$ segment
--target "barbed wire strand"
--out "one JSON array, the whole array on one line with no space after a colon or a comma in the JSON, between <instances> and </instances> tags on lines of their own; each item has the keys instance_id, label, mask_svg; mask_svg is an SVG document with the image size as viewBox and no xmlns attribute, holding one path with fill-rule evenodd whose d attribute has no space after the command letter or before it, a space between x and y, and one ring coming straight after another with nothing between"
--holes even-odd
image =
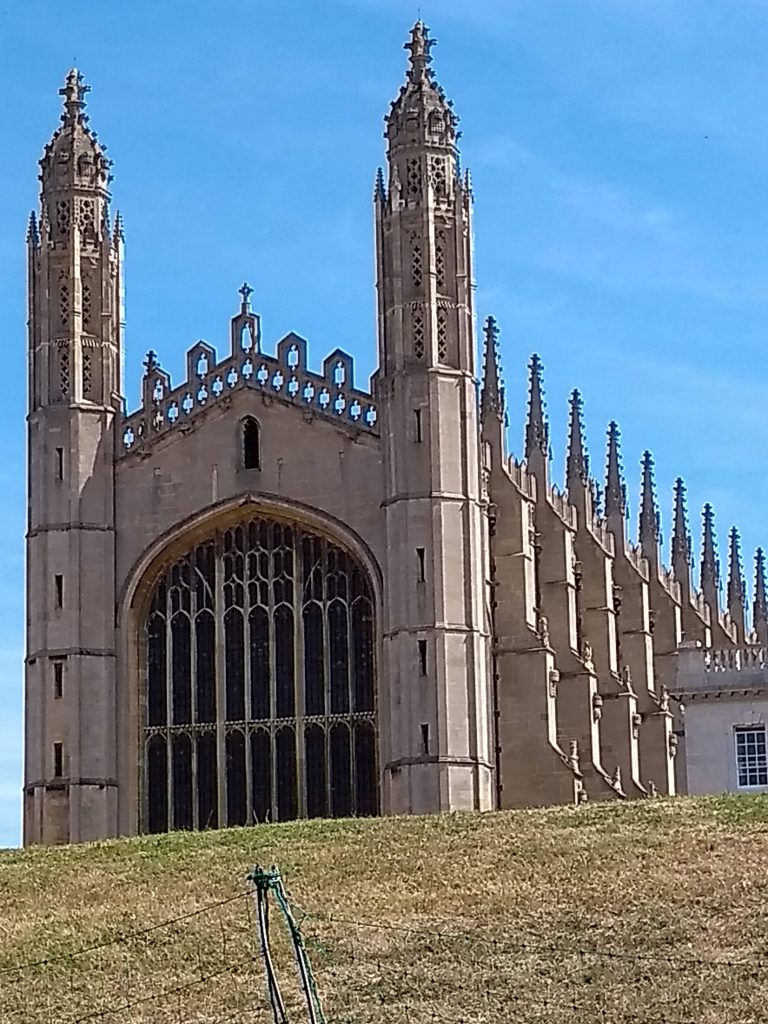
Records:
<instances>
[{"instance_id":1,"label":"barbed wire strand","mask_svg":"<svg viewBox=\"0 0 768 1024\"><path fill-rule=\"evenodd\" d=\"M349 926L402 933L444 939L480 942L511 952L533 952L545 954L579 955L610 959L633 961L664 962L677 966L701 967L706 966L736 968L768 969L768 962L755 960L732 960L686 957L654 953L634 953L596 948L590 949L584 947L548 945L527 942L515 943L474 932L456 933L397 924L355 920L330 914L317 913L297 907L306 918Z\"/></svg>"},{"instance_id":2,"label":"barbed wire strand","mask_svg":"<svg viewBox=\"0 0 768 1024\"><path fill-rule=\"evenodd\" d=\"M124 1012L140 1005L159 1001L201 985L216 978L232 972L257 961L259 957L251 955L244 959L227 965L202 977L162 990L116 1006L104 1008L69 1020L63 1024L81 1024L85 1022Z\"/></svg>"},{"instance_id":3,"label":"barbed wire strand","mask_svg":"<svg viewBox=\"0 0 768 1024\"><path fill-rule=\"evenodd\" d=\"M250 897L250 892L241 892L236 895L211 903L199 908L143 928L118 934L107 940L82 947L72 951L14 965L0 966L0 976L23 971L72 959L82 955L104 949L117 944L124 943L206 913L241 899Z\"/></svg>"}]
</instances>

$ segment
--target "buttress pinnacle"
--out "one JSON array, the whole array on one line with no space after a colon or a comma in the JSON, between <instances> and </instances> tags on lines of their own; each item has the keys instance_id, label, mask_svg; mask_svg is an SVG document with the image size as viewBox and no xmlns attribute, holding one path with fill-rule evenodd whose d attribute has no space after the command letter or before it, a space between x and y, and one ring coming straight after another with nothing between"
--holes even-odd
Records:
<instances>
[{"instance_id":1,"label":"buttress pinnacle","mask_svg":"<svg viewBox=\"0 0 768 1024\"><path fill-rule=\"evenodd\" d=\"M675 577L680 582L690 582L691 550L691 540L688 528L685 485L682 479L678 477L675 482L674 489L674 505L672 543L672 565Z\"/></svg>"},{"instance_id":2,"label":"buttress pinnacle","mask_svg":"<svg viewBox=\"0 0 768 1024\"><path fill-rule=\"evenodd\" d=\"M569 424L568 443L566 463L566 486L569 494L572 498L578 485L586 486L589 478L589 462L584 443L582 414L583 402L579 391L575 388L570 395L569 404Z\"/></svg>"},{"instance_id":3,"label":"buttress pinnacle","mask_svg":"<svg viewBox=\"0 0 768 1024\"><path fill-rule=\"evenodd\" d=\"M542 377L543 369L539 355L533 354L529 364L529 401L525 437L525 450L526 460L530 460L533 453L538 452L542 454L546 463L549 453L549 430L544 414Z\"/></svg>"},{"instance_id":4,"label":"buttress pinnacle","mask_svg":"<svg viewBox=\"0 0 768 1024\"><path fill-rule=\"evenodd\" d=\"M491 412L503 420L505 413L505 400L503 383L501 377L500 360L498 342L499 332L497 323L494 317L488 316L485 322L484 332L483 375L481 398L481 416L484 417Z\"/></svg>"},{"instance_id":5,"label":"buttress pinnacle","mask_svg":"<svg viewBox=\"0 0 768 1024\"><path fill-rule=\"evenodd\" d=\"M645 557L651 559L657 557L657 550L660 537L660 521L656 500L653 471L653 461L651 453L647 450L643 453L642 462L642 474L641 495L639 519L639 542Z\"/></svg>"},{"instance_id":6,"label":"buttress pinnacle","mask_svg":"<svg viewBox=\"0 0 768 1024\"><path fill-rule=\"evenodd\" d=\"M619 449L619 430L616 422L612 420L608 427L607 438L607 454L605 504L605 517L620 516L623 520L626 510L626 488L622 478Z\"/></svg>"},{"instance_id":7,"label":"buttress pinnacle","mask_svg":"<svg viewBox=\"0 0 768 1024\"><path fill-rule=\"evenodd\" d=\"M706 503L702 513L702 551L700 573L700 587L708 603L714 608L719 607L719 565L716 552L714 529L714 514L711 504Z\"/></svg>"},{"instance_id":8,"label":"buttress pinnacle","mask_svg":"<svg viewBox=\"0 0 768 1024\"><path fill-rule=\"evenodd\" d=\"M765 555L763 550L760 546L755 553L755 581L753 611L753 627L758 636L759 643L764 646L768 645L768 601L766 595L766 574Z\"/></svg>"},{"instance_id":9,"label":"buttress pinnacle","mask_svg":"<svg viewBox=\"0 0 768 1024\"><path fill-rule=\"evenodd\" d=\"M729 562L727 592L729 610L732 605L739 604L743 606L746 595L746 588L743 573L740 538L737 528L733 526L729 535Z\"/></svg>"}]
</instances>

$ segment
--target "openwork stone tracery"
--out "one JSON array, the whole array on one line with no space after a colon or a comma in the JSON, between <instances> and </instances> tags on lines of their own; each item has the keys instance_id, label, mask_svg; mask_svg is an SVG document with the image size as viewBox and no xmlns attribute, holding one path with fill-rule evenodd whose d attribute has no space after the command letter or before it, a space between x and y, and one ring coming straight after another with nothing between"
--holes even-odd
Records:
<instances>
[{"instance_id":1,"label":"openwork stone tracery","mask_svg":"<svg viewBox=\"0 0 768 1024\"><path fill-rule=\"evenodd\" d=\"M172 828L204 828L315 816L373 815L378 811L376 748L373 601L367 573L346 550L296 524L259 517L216 533L179 559L155 585L145 629L146 685L144 829L153 833Z\"/></svg>"}]
</instances>

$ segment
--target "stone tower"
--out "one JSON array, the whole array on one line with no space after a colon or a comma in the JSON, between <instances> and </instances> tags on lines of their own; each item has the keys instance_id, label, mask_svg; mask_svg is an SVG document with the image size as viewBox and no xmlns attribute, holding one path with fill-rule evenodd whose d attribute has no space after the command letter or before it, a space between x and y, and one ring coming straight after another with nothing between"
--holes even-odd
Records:
<instances>
[{"instance_id":1,"label":"stone tower","mask_svg":"<svg viewBox=\"0 0 768 1024\"><path fill-rule=\"evenodd\" d=\"M111 230L108 218L109 161L88 126L84 98L87 88L74 68L66 78L61 124L44 151L41 163L41 196L39 220L32 214L28 236L28 476L26 724L24 842L78 841L116 832L114 561L114 422L121 409L121 234L119 219Z\"/></svg>"},{"instance_id":2,"label":"stone tower","mask_svg":"<svg viewBox=\"0 0 768 1024\"><path fill-rule=\"evenodd\" d=\"M456 117L432 73L428 30L419 21L411 31L408 76L386 119L388 180L379 172L375 190L379 366L377 387L381 416L386 557L382 662L389 683L386 708L392 747L384 771L384 806L418 813L438 809L487 809L492 803L490 716L487 519L481 487L472 285L471 194L468 175L459 176Z\"/></svg>"}]
</instances>

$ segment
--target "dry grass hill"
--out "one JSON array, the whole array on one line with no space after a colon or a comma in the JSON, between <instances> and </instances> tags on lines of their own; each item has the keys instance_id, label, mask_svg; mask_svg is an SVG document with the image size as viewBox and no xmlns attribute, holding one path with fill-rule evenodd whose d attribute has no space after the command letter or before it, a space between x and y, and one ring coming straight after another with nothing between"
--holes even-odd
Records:
<instances>
[{"instance_id":1,"label":"dry grass hill","mask_svg":"<svg viewBox=\"0 0 768 1024\"><path fill-rule=\"evenodd\" d=\"M580 1024L638 1022L740 1024L768 1019L768 797L601 804L575 809L357 821L313 821L200 834L177 834L85 846L0 852L0 1019L1 1023L208 1024L229 1021L271 1024L246 873L255 862L280 865L297 912L329 1024L513 1024ZM281 920L273 911L269 922L291 1022L304 1024Z\"/></svg>"}]
</instances>

